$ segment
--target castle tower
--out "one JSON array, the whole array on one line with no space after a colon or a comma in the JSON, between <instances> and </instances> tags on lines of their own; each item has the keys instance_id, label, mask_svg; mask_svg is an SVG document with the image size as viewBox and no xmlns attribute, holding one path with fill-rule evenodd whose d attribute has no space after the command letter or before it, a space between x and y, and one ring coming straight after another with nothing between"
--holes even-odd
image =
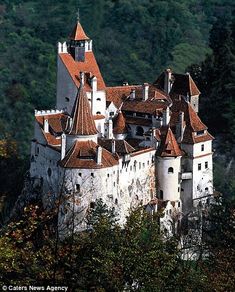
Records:
<instances>
[{"instance_id":1,"label":"castle tower","mask_svg":"<svg viewBox=\"0 0 235 292\"><path fill-rule=\"evenodd\" d=\"M85 60L85 52L93 51L92 50L92 40L87 36L82 27L80 22L79 17L78 17L77 21L71 34L69 37L69 41L67 43L68 51L73 57L75 61L84 62Z\"/></svg>"},{"instance_id":2,"label":"castle tower","mask_svg":"<svg viewBox=\"0 0 235 292\"><path fill-rule=\"evenodd\" d=\"M158 197L163 200L166 201L166 200L175 201L180 199L180 192L179 175L181 171L181 161L182 153L179 147L175 137L170 128L171 127L165 127L161 129L161 143L157 152L156 170L158 189Z\"/></svg>"},{"instance_id":3,"label":"castle tower","mask_svg":"<svg viewBox=\"0 0 235 292\"><path fill-rule=\"evenodd\" d=\"M70 124L68 128L67 139L67 143L66 148L71 146L72 145L74 141L79 140L83 141L90 140L97 142L97 136L98 132L96 128L94 120L92 115L89 101L84 90L84 74L82 71L80 74L80 86L74 105L71 116L72 116L72 121L71 126Z\"/></svg>"}]
</instances>

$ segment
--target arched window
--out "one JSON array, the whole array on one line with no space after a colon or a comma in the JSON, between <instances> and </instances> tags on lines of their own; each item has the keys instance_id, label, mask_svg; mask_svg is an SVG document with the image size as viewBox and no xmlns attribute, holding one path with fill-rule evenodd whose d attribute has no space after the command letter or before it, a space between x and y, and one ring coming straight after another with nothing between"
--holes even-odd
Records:
<instances>
[{"instance_id":1,"label":"arched window","mask_svg":"<svg viewBox=\"0 0 235 292\"><path fill-rule=\"evenodd\" d=\"M174 171L173 167L169 167L168 169L168 173L174 173Z\"/></svg>"},{"instance_id":2,"label":"arched window","mask_svg":"<svg viewBox=\"0 0 235 292\"><path fill-rule=\"evenodd\" d=\"M116 206L118 203L118 199L116 197L115 202Z\"/></svg>"},{"instance_id":3,"label":"arched window","mask_svg":"<svg viewBox=\"0 0 235 292\"><path fill-rule=\"evenodd\" d=\"M98 98L95 100L100 101L101 101L101 98Z\"/></svg>"},{"instance_id":4,"label":"arched window","mask_svg":"<svg viewBox=\"0 0 235 292\"><path fill-rule=\"evenodd\" d=\"M136 131L136 135L139 136L143 136L144 132L143 128L141 126L137 126Z\"/></svg>"},{"instance_id":5,"label":"arched window","mask_svg":"<svg viewBox=\"0 0 235 292\"><path fill-rule=\"evenodd\" d=\"M97 115L102 113L99 111L96 112Z\"/></svg>"},{"instance_id":6,"label":"arched window","mask_svg":"<svg viewBox=\"0 0 235 292\"><path fill-rule=\"evenodd\" d=\"M160 199L163 199L163 192L164 191L160 190L159 195L160 195Z\"/></svg>"}]
</instances>

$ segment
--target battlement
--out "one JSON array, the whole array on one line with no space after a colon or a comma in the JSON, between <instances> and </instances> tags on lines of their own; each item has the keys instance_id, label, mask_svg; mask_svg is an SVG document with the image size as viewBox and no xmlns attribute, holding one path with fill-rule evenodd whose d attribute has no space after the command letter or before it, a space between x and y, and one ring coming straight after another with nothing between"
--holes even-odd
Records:
<instances>
[{"instance_id":1,"label":"battlement","mask_svg":"<svg viewBox=\"0 0 235 292\"><path fill-rule=\"evenodd\" d=\"M58 42L58 53L68 53L67 45L66 42L60 43L62 42Z\"/></svg>"},{"instance_id":2,"label":"battlement","mask_svg":"<svg viewBox=\"0 0 235 292\"><path fill-rule=\"evenodd\" d=\"M53 109L51 110L35 110L35 116L51 115L60 113L64 113L64 110Z\"/></svg>"}]
</instances>

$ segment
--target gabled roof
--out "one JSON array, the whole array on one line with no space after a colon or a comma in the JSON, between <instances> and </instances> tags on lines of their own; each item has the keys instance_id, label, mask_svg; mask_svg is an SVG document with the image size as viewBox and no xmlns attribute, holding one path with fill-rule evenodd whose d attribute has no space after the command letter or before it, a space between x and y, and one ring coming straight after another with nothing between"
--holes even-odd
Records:
<instances>
[{"instance_id":1,"label":"gabled roof","mask_svg":"<svg viewBox=\"0 0 235 292\"><path fill-rule=\"evenodd\" d=\"M161 130L161 142L159 148L157 152L157 155L163 157L173 157L182 156L182 151L181 151L174 135L170 128L171 127L162 127Z\"/></svg>"},{"instance_id":2,"label":"gabled roof","mask_svg":"<svg viewBox=\"0 0 235 292\"><path fill-rule=\"evenodd\" d=\"M65 66L72 79L77 87L79 88L80 84L80 80L79 73L81 72L85 72L85 82L84 86L86 91L91 91L91 85L89 81L88 75L92 76L96 76L97 80L97 89L100 90L104 90L106 87L94 55L92 51L90 52L85 52L85 61L83 62L79 61L75 61L72 56L68 53L61 53L60 52L59 57Z\"/></svg>"},{"instance_id":3,"label":"gabled roof","mask_svg":"<svg viewBox=\"0 0 235 292\"><path fill-rule=\"evenodd\" d=\"M185 74L173 74L174 80L171 90L170 94L180 94L186 96L188 95L191 96L199 95L200 93L200 92L197 87L190 75L191 74L187 73Z\"/></svg>"},{"instance_id":4,"label":"gabled roof","mask_svg":"<svg viewBox=\"0 0 235 292\"><path fill-rule=\"evenodd\" d=\"M83 86L81 85L78 92L74 105L72 112L72 119L73 117L71 129L69 130L69 134L74 135L94 135L98 133L95 124L91 110L90 105L85 92L84 91Z\"/></svg>"},{"instance_id":5,"label":"gabled roof","mask_svg":"<svg viewBox=\"0 0 235 292\"><path fill-rule=\"evenodd\" d=\"M118 164L118 160L116 160L114 156L108 151L106 149L102 148L102 153L101 164L97 164L97 150L98 146L95 142L90 140L86 141L81 141L77 140L70 149L67 153L63 160L60 163L61 166L65 168L91 169L97 169L102 168L111 167Z\"/></svg>"},{"instance_id":6,"label":"gabled roof","mask_svg":"<svg viewBox=\"0 0 235 292\"><path fill-rule=\"evenodd\" d=\"M112 143L115 142L115 153L122 154L120 155L127 154L131 153L135 151L135 147L134 149L129 143L124 140L120 140L106 139L99 139L99 145L100 145L109 151L112 152Z\"/></svg>"},{"instance_id":7,"label":"gabled roof","mask_svg":"<svg viewBox=\"0 0 235 292\"><path fill-rule=\"evenodd\" d=\"M177 122L178 121L180 112L183 112L184 114L185 128L182 143L191 144L197 143L205 141L212 140L213 138L207 131L207 126L203 123L202 122L197 114L193 109L190 103L186 101L183 97L179 97L178 99L174 99L172 108L171 109L172 112L171 116L170 125L172 129L175 129ZM196 132L204 131L204 136L203 134L199 136L195 136Z\"/></svg>"},{"instance_id":8,"label":"gabled roof","mask_svg":"<svg viewBox=\"0 0 235 292\"><path fill-rule=\"evenodd\" d=\"M74 28L70 36L69 35L69 39L78 41L83 40L89 40L89 38L85 33L79 21L78 21L74 27Z\"/></svg>"},{"instance_id":9,"label":"gabled roof","mask_svg":"<svg viewBox=\"0 0 235 292\"><path fill-rule=\"evenodd\" d=\"M126 86L106 87L106 97L108 102L113 102L118 109L123 102L122 109L129 110L133 106L133 111L144 112L149 112L149 111L153 112L155 106L161 108L166 104L168 105L172 102L169 96L164 92L152 85L149 85L148 99L145 102L143 99L143 85L130 85ZM135 90L135 99L131 101L130 95L132 90ZM152 104L152 106L149 105ZM152 110L149 109L152 108Z\"/></svg>"},{"instance_id":10,"label":"gabled roof","mask_svg":"<svg viewBox=\"0 0 235 292\"><path fill-rule=\"evenodd\" d=\"M113 131L114 134L124 134L128 132L126 125L126 121L124 116L122 112L120 111L114 120L114 124Z\"/></svg>"},{"instance_id":11,"label":"gabled roof","mask_svg":"<svg viewBox=\"0 0 235 292\"><path fill-rule=\"evenodd\" d=\"M47 119L48 119L49 127L49 129L58 134L63 132L64 131L65 131L67 121L68 117L66 114L62 113L58 113L56 114L49 114L41 115L37 116L36 114L35 118L41 127L43 127L44 120Z\"/></svg>"},{"instance_id":12,"label":"gabled roof","mask_svg":"<svg viewBox=\"0 0 235 292\"><path fill-rule=\"evenodd\" d=\"M200 92L192 78L189 73L183 74L172 73L172 80L173 84L170 92L170 96L173 94L178 94L186 96L188 95L191 96L199 95L201 93ZM155 82L153 84L158 88L162 90L164 90L164 84L165 76L165 72L162 72Z\"/></svg>"}]
</instances>

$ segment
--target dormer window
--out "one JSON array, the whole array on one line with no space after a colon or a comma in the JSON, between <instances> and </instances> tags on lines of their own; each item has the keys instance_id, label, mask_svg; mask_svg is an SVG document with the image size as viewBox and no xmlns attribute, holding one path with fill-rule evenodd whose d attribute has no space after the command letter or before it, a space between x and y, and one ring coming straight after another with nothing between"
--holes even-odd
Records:
<instances>
[{"instance_id":1,"label":"dormer window","mask_svg":"<svg viewBox=\"0 0 235 292\"><path fill-rule=\"evenodd\" d=\"M199 131L197 131L196 134L198 136L202 135L206 132L203 130Z\"/></svg>"}]
</instances>

